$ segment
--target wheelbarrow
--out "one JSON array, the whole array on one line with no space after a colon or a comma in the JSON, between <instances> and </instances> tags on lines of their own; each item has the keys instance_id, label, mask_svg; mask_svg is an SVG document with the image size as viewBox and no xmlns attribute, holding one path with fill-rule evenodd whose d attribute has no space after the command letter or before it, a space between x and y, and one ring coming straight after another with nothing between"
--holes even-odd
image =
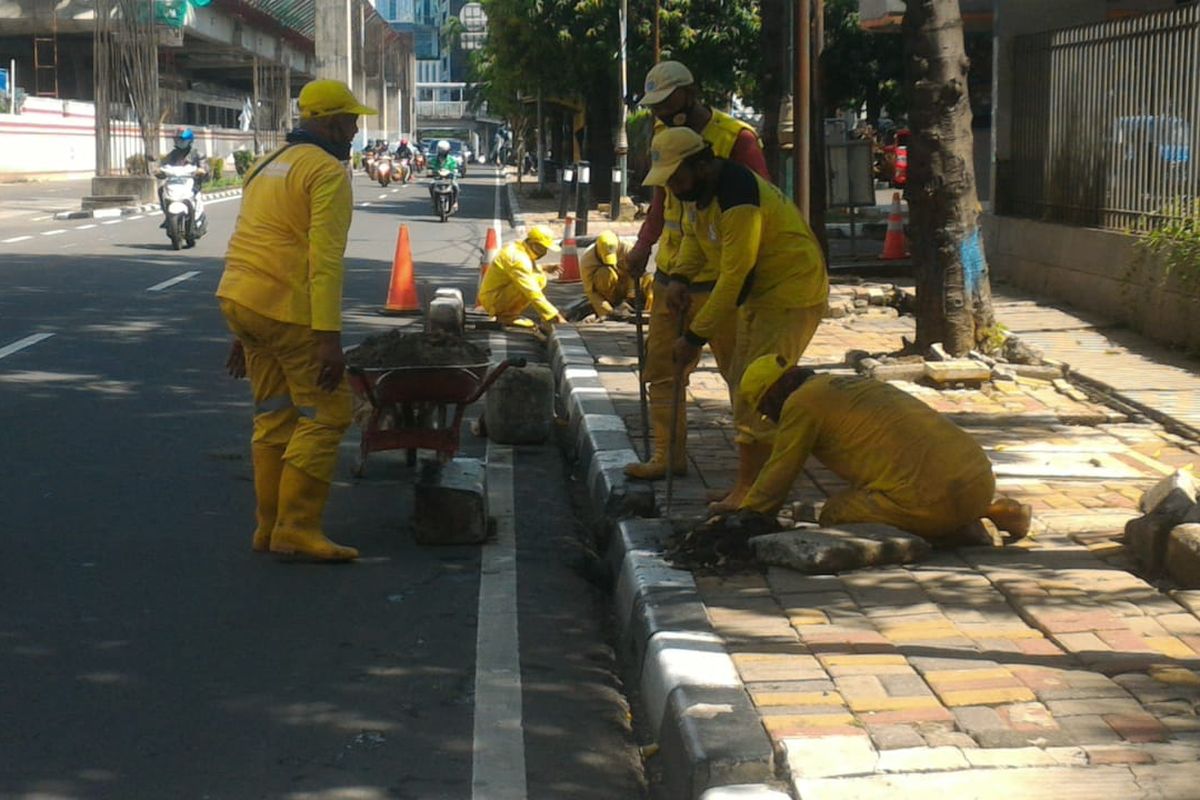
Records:
<instances>
[{"instance_id":1,"label":"wheelbarrow","mask_svg":"<svg viewBox=\"0 0 1200 800\"><path fill-rule=\"evenodd\" d=\"M406 459L409 466L416 466L418 448L434 450L442 464L452 459L459 447L462 418L466 407L479 400L496 379L510 367L523 368L527 362L525 358L509 358L493 368L491 363L438 366L413 366L374 368L349 367L346 375L354 393L369 403L370 413L362 427L359 460L353 473L358 477L364 476L368 453L388 450L407 449Z\"/></svg>"}]
</instances>

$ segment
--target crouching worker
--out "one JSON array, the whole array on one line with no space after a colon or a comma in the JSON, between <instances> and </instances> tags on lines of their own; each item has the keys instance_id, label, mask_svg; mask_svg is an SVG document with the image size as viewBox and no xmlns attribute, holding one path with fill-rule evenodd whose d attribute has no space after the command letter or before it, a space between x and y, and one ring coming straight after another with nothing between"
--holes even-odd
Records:
<instances>
[{"instance_id":1,"label":"crouching worker","mask_svg":"<svg viewBox=\"0 0 1200 800\"><path fill-rule=\"evenodd\" d=\"M771 455L738 510L773 515L779 510L810 454L851 485L828 499L818 519L822 527L850 523L884 523L907 531L936 543L956 544L982 542L980 519L986 517L1015 541L1028 534L1031 508L1004 497L994 501L995 483L992 467L984 451L967 433L914 397L886 383L859 376L819 375L808 369L791 366L775 354L760 357L748 365L739 388L745 402L778 425Z\"/></svg>"},{"instance_id":2,"label":"crouching worker","mask_svg":"<svg viewBox=\"0 0 1200 800\"><path fill-rule=\"evenodd\" d=\"M538 225L530 228L524 239L505 245L488 268L480 288L479 301L487 313L503 324L533 327L533 322L521 316L530 306L535 310L543 325L560 324L567 322L558 310L546 297L543 291L547 282L546 272L536 262L549 252L558 250L550 230L546 226Z\"/></svg>"},{"instance_id":3,"label":"crouching worker","mask_svg":"<svg viewBox=\"0 0 1200 800\"><path fill-rule=\"evenodd\" d=\"M613 231L604 231L591 246L584 251L580 258L580 269L584 292L593 312L599 320L627 321L633 318L634 310L629 304L635 299L636 282L630 273L628 258L632 246L622 241ZM647 310L651 299L653 275L643 274L640 280L640 287Z\"/></svg>"}]
</instances>

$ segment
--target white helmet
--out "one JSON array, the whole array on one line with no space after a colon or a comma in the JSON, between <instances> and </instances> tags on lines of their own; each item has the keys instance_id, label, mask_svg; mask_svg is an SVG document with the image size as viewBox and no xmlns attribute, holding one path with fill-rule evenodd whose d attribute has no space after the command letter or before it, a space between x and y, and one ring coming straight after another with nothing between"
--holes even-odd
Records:
<instances>
[{"instance_id":1,"label":"white helmet","mask_svg":"<svg viewBox=\"0 0 1200 800\"><path fill-rule=\"evenodd\" d=\"M438 154L444 154L449 153L450 149L450 143L446 140L439 140L436 146Z\"/></svg>"}]
</instances>

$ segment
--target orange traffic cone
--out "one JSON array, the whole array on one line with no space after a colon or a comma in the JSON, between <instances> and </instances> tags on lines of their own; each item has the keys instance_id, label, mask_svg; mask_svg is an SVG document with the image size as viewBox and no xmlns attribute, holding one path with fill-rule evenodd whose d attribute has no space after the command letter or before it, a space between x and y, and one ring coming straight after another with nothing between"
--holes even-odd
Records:
<instances>
[{"instance_id":1,"label":"orange traffic cone","mask_svg":"<svg viewBox=\"0 0 1200 800\"><path fill-rule=\"evenodd\" d=\"M892 207L888 217L888 225L881 256L881 260L901 260L909 257L908 247L903 228L903 221L900 203L900 192L893 192Z\"/></svg>"},{"instance_id":2,"label":"orange traffic cone","mask_svg":"<svg viewBox=\"0 0 1200 800\"><path fill-rule=\"evenodd\" d=\"M487 231L484 248L483 252L481 256L479 277L477 290L476 305L477 310L482 308L481 299L480 300L483 282L489 267L498 254L499 248L499 239L495 227L489 227Z\"/></svg>"},{"instance_id":3,"label":"orange traffic cone","mask_svg":"<svg viewBox=\"0 0 1200 800\"><path fill-rule=\"evenodd\" d=\"M581 276L575 236L575 227L576 223L574 215L569 214L566 218L562 248L562 256L557 280L562 283L572 283L581 281Z\"/></svg>"},{"instance_id":4,"label":"orange traffic cone","mask_svg":"<svg viewBox=\"0 0 1200 800\"><path fill-rule=\"evenodd\" d=\"M419 312L420 308L418 293L415 283L409 236L407 225L401 225L399 231L392 269L389 289L384 314L398 314Z\"/></svg>"}]
</instances>

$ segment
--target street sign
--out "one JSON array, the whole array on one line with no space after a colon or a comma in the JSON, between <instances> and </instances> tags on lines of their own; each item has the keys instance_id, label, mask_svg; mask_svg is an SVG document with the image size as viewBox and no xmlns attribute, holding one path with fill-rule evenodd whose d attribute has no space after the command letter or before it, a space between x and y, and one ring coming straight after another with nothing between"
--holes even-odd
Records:
<instances>
[{"instance_id":1,"label":"street sign","mask_svg":"<svg viewBox=\"0 0 1200 800\"><path fill-rule=\"evenodd\" d=\"M0 69L0 93L9 93L9 73L8 69Z\"/></svg>"}]
</instances>

